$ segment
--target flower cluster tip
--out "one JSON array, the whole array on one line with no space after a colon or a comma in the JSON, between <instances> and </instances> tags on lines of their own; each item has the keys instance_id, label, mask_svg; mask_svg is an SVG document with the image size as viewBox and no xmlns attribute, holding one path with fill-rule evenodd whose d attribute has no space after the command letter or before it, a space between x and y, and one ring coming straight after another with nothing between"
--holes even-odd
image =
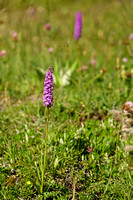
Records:
<instances>
[{"instance_id":1,"label":"flower cluster tip","mask_svg":"<svg viewBox=\"0 0 133 200\"><path fill-rule=\"evenodd\" d=\"M43 105L47 107L52 107L53 105L53 78L52 74L53 74L52 66L50 66L46 73L44 84L43 99Z\"/></svg>"}]
</instances>

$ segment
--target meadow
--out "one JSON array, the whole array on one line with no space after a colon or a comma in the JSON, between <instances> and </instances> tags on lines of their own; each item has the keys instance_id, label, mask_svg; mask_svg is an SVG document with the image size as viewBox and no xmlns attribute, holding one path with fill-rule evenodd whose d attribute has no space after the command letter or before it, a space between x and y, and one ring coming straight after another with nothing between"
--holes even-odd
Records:
<instances>
[{"instance_id":1,"label":"meadow","mask_svg":"<svg viewBox=\"0 0 133 200\"><path fill-rule=\"evenodd\" d=\"M133 198L133 12L133 2L129 0L47 0L1 0L0 5L0 113L0 199L3 200L57 200L132 200ZM52 65L54 82L53 89L53 107L49 108L49 119L47 149L45 169L44 176L43 174L44 164L43 166L46 144L47 112L47 107L43 105L43 94L44 82L47 70ZM82 16L82 33L80 38L76 41L74 35L76 12L80 12Z\"/></svg>"}]
</instances>

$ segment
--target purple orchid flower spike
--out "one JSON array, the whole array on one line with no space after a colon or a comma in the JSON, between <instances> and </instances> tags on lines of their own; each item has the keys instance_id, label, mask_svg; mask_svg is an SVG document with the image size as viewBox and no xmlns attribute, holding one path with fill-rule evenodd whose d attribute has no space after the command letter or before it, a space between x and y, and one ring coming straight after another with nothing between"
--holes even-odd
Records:
<instances>
[{"instance_id":1,"label":"purple orchid flower spike","mask_svg":"<svg viewBox=\"0 0 133 200\"><path fill-rule=\"evenodd\" d=\"M81 37L82 31L82 16L81 12L77 12L76 16L75 25L75 29L74 34L75 40L77 40Z\"/></svg>"},{"instance_id":2,"label":"purple orchid flower spike","mask_svg":"<svg viewBox=\"0 0 133 200\"><path fill-rule=\"evenodd\" d=\"M47 71L44 83L43 99L43 105L47 107L52 107L53 105L53 79L52 72L53 74L52 67L51 65L49 68L49 70L47 70Z\"/></svg>"}]
</instances>

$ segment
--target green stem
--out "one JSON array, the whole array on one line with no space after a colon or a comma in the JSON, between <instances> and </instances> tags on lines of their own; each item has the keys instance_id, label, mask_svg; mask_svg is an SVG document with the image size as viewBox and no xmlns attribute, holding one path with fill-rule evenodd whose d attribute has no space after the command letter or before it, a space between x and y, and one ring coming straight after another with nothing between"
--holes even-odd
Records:
<instances>
[{"instance_id":1,"label":"green stem","mask_svg":"<svg viewBox=\"0 0 133 200\"><path fill-rule=\"evenodd\" d=\"M44 175L46 167L46 162L47 152L47 148L48 134L48 127L49 113L49 109L47 106L47 121L46 134L45 148L44 157L44 164L42 170L42 177L41 190L40 192L42 193L43 192L44 180Z\"/></svg>"},{"instance_id":2,"label":"green stem","mask_svg":"<svg viewBox=\"0 0 133 200\"><path fill-rule=\"evenodd\" d=\"M128 44L127 48L128 52L131 57L133 57L133 53L131 48Z\"/></svg>"},{"instance_id":3,"label":"green stem","mask_svg":"<svg viewBox=\"0 0 133 200\"><path fill-rule=\"evenodd\" d=\"M101 77L103 74L101 71L100 73L91 80L88 82L88 87L97 79Z\"/></svg>"}]
</instances>

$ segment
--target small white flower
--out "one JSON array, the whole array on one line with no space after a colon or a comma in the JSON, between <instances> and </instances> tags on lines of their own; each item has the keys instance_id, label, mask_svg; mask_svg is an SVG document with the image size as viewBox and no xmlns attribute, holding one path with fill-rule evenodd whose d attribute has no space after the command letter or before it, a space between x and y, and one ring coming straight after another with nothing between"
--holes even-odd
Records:
<instances>
[{"instance_id":1,"label":"small white flower","mask_svg":"<svg viewBox=\"0 0 133 200\"><path fill-rule=\"evenodd\" d=\"M26 133L25 138L28 143L28 135Z\"/></svg>"},{"instance_id":2,"label":"small white flower","mask_svg":"<svg viewBox=\"0 0 133 200\"><path fill-rule=\"evenodd\" d=\"M62 138L60 138L60 143L63 144L64 143Z\"/></svg>"}]
</instances>

